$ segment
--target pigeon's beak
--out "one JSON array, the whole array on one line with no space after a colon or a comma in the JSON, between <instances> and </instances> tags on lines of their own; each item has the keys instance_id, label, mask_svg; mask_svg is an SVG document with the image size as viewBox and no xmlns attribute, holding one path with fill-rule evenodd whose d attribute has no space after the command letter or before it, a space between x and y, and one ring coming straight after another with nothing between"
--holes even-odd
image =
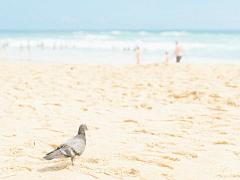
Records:
<instances>
[{"instance_id":1,"label":"pigeon's beak","mask_svg":"<svg viewBox=\"0 0 240 180\"><path fill-rule=\"evenodd\" d=\"M90 130L87 128L86 126L86 130Z\"/></svg>"}]
</instances>

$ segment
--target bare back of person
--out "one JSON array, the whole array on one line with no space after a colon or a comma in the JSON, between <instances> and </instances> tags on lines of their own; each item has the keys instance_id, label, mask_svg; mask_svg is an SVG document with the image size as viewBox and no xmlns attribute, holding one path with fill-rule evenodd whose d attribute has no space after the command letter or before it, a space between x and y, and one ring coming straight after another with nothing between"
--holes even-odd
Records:
<instances>
[{"instance_id":1,"label":"bare back of person","mask_svg":"<svg viewBox=\"0 0 240 180\"><path fill-rule=\"evenodd\" d=\"M173 53L177 56L182 56L184 51L182 47L183 46L177 45L176 48L175 53Z\"/></svg>"},{"instance_id":2,"label":"bare back of person","mask_svg":"<svg viewBox=\"0 0 240 180\"><path fill-rule=\"evenodd\" d=\"M187 58L187 56L183 48L181 48L183 47L179 45L177 41L176 43L176 48L174 54L176 57L176 62L180 62L181 58L183 55L184 54Z\"/></svg>"}]
</instances>

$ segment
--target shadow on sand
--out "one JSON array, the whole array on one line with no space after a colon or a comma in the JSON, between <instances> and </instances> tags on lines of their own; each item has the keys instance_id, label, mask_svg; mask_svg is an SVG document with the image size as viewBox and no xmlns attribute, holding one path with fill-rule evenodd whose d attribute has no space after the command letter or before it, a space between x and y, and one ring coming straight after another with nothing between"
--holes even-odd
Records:
<instances>
[{"instance_id":1,"label":"shadow on sand","mask_svg":"<svg viewBox=\"0 0 240 180\"><path fill-rule=\"evenodd\" d=\"M68 162L63 162L61 163L45 167L41 169L39 169L36 171L43 173L44 172L57 171L70 167L68 166L73 166Z\"/></svg>"}]
</instances>

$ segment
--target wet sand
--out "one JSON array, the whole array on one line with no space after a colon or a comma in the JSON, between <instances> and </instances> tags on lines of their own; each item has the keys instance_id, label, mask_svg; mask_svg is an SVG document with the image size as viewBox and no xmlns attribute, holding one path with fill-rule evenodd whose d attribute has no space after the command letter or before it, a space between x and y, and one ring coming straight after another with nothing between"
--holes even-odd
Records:
<instances>
[{"instance_id":1,"label":"wet sand","mask_svg":"<svg viewBox=\"0 0 240 180\"><path fill-rule=\"evenodd\" d=\"M180 180L195 179L240 179L240 65L206 65L166 63L143 65L84 65L4 62L0 61L0 137L1 141L0 152L0 178L5 179L145 179L176 179ZM72 166L70 159L46 161L41 157L77 133L79 125L83 123L87 124L89 129L87 133L87 146L82 156Z\"/></svg>"}]
</instances>

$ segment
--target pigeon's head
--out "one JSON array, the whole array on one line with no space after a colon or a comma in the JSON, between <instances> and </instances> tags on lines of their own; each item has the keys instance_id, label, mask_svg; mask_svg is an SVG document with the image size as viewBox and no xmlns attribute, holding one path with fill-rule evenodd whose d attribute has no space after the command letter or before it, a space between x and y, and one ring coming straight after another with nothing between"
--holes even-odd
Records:
<instances>
[{"instance_id":1,"label":"pigeon's head","mask_svg":"<svg viewBox=\"0 0 240 180\"><path fill-rule=\"evenodd\" d=\"M78 134L84 134L87 129L88 131L87 125L83 124L81 124L79 128Z\"/></svg>"}]
</instances>

